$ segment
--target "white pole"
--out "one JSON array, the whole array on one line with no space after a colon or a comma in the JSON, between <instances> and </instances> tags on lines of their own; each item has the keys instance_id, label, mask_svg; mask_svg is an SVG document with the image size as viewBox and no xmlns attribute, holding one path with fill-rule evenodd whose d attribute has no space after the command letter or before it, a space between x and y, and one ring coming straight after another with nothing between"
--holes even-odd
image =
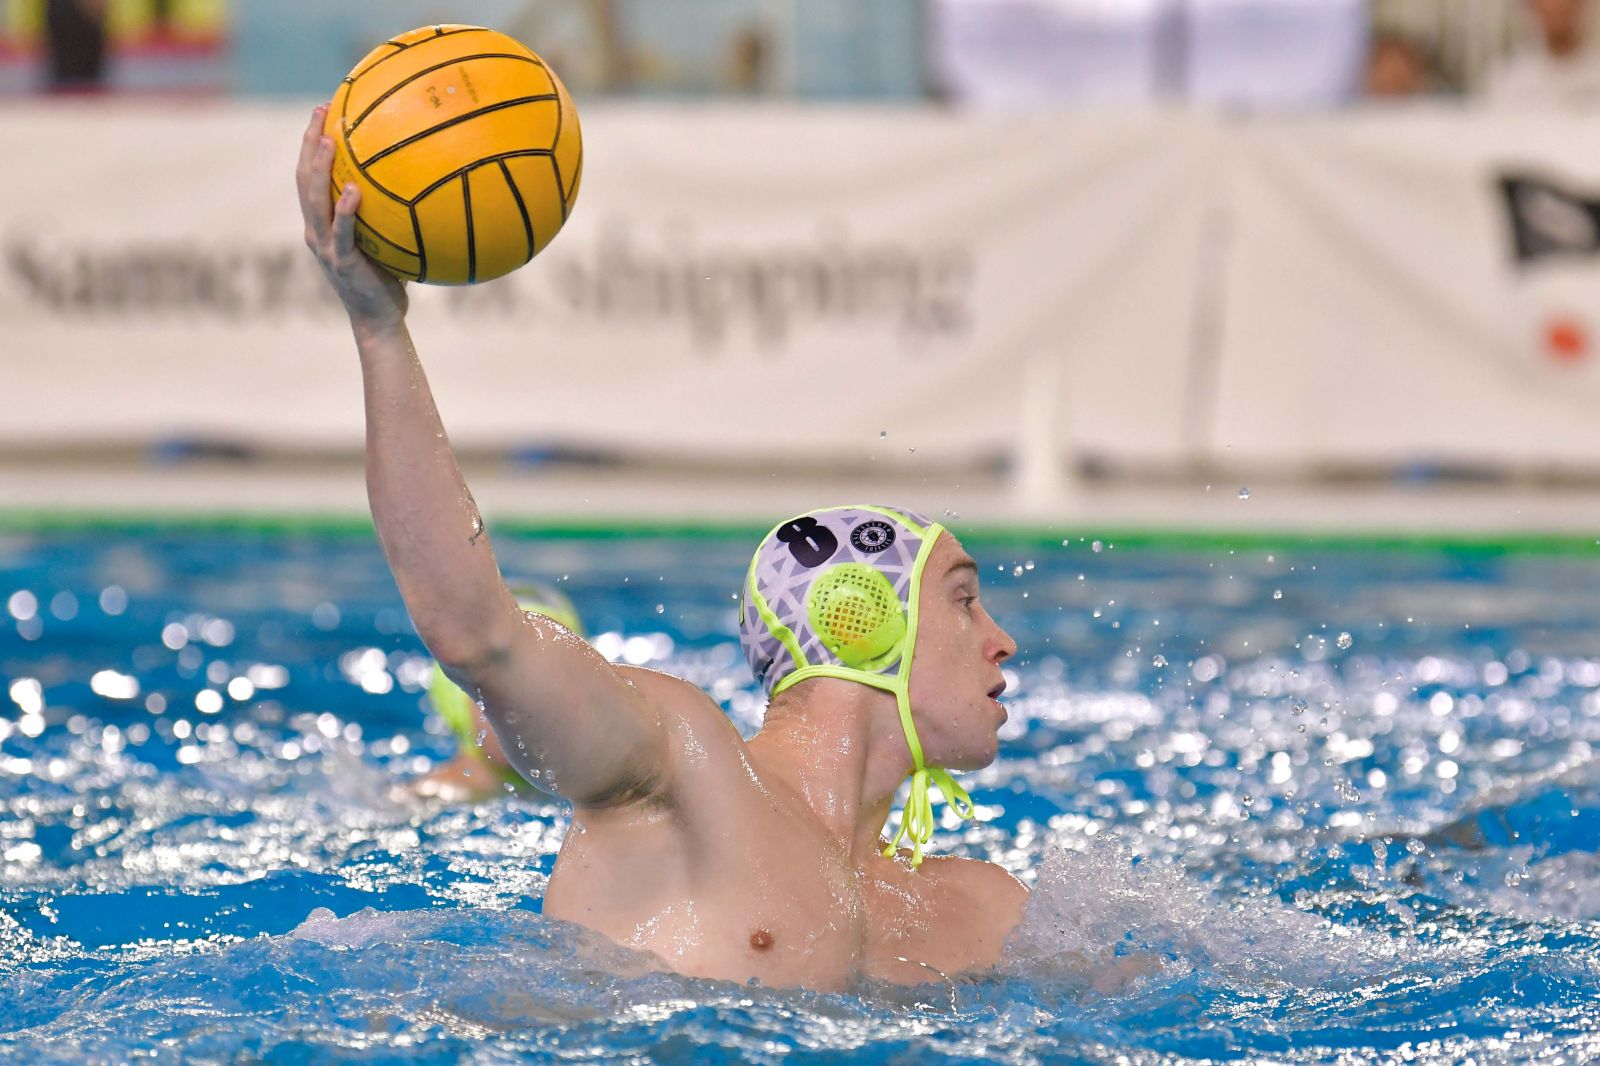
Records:
<instances>
[{"instance_id":1,"label":"white pole","mask_svg":"<svg viewBox=\"0 0 1600 1066\"><path fill-rule=\"evenodd\" d=\"M1013 506L1019 514L1034 517L1061 517L1072 508L1074 491L1067 472L1070 467L1062 408L1068 357L1042 345L1028 360L1021 384L1021 399L1012 459L1014 465Z\"/></svg>"}]
</instances>

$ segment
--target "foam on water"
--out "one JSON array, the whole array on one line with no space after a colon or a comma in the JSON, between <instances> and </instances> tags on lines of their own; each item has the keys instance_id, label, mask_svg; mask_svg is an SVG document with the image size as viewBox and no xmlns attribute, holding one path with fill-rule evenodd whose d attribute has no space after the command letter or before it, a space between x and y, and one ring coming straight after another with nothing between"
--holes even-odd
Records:
<instances>
[{"instance_id":1,"label":"foam on water","mask_svg":"<svg viewBox=\"0 0 1600 1066\"><path fill-rule=\"evenodd\" d=\"M1262 985L1327 986L1369 978L1418 959L1419 945L1411 938L1338 925L1264 895L1226 901L1209 891L1171 861L1141 861L1121 842L1102 841L1081 852L1059 850L1047 857L1038 872L1024 920L1009 942L1003 972L1025 977L1044 975L1085 976L1096 991L1115 994L1137 982L1167 982L1197 974L1211 981Z\"/></svg>"}]
</instances>

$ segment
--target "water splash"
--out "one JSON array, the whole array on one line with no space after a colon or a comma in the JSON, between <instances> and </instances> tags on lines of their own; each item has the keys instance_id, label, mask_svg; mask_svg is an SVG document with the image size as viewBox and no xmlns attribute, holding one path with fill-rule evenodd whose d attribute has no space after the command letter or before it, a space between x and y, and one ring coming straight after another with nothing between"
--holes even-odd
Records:
<instances>
[{"instance_id":1,"label":"water splash","mask_svg":"<svg viewBox=\"0 0 1600 1066\"><path fill-rule=\"evenodd\" d=\"M1266 894L1225 901L1207 890L1174 862L1142 859L1121 841L1102 840L1081 851L1056 851L1041 866L1023 921L1007 944L1005 972L1031 978L1046 976L1081 982L1104 994L1124 992L1140 984L1165 983L1196 974L1215 982L1264 982L1308 988L1368 979L1419 956L1416 942L1337 924L1293 908Z\"/></svg>"}]
</instances>

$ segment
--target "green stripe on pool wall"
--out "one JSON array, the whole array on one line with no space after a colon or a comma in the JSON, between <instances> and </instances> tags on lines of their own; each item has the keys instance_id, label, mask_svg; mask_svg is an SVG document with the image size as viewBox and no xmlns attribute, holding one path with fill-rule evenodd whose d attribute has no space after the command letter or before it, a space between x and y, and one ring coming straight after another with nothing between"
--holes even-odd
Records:
<instances>
[{"instance_id":1,"label":"green stripe on pool wall","mask_svg":"<svg viewBox=\"0 0 1600 1066\"><path fill-rule=\"evenodd\" d=\"M1109 548L1178 551L1260 551L1289 550L1445 552L1483 554L1600 555L1600 540L1586 535L1559 533L1460 533L1376 531L1368 532L1316 532L1273 530L1259 531L1152 529L1107 530L1090 532L1073 531L1070 535L1024 528L1008 529L984 527L962 535L969 542L998 545L1011 544L1090 551L1095 540Z\"/></svg>"},{"instance_id":2,"label":"green stripe on pool wall","mask_svg":"<svg viewBox=\"0 0 1600 1066\"><path fill-rule=\"evenodd\" d=\"M1500 554L1600 556L1600 540L1593 536L1567 533L1313 532L1282 530L1232 530L1011 526L975 523L954 530L972 547L987 550L1024 549L1091 550L1095 540L1112 549L1212 552L1294 550L1432 552ZM166 513L50 511L0 509L0 533L30 535L152 532L210 534L374 536L371 517L346 513ZM754 544L768 530L765 524L714 520L510 519L490 521L496 535L533 539L712 539Z\"/></svg>"}]
</instances>

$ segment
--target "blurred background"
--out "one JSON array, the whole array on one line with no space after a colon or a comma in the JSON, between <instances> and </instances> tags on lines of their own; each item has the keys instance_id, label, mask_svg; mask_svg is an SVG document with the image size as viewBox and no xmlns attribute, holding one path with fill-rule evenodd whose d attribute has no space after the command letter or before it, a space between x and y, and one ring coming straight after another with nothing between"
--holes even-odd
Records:
<instances>
[{"instance_id":1,"label":"blurred background","mask_svg":"<svg viewBox=\"0 0 1600 1066\"><path fill-rule=\"evenodd\" d=\"M1584 105L1580 78L1585 54L1597 16L1583 0L809 0L467 0L453 5L423 0L351 0L335 5L292 0L5 0L0 52L7 90L149 91L224 94L243 97L324 93L330 72L344 69L399 27L473 19L537 44L576 92L664 97L758 95L820 100L921 100L1030 106L1218 102L1245 107L1349 105L1370 97L1430 96L1492 98L1519 89L1533 58L1546 58L1547 101Z\"/></svg>"},{"instance_id":2,"label":"blurred background","mask_svg":"<svg viewBox=\"0 0 1600 1066\"><path fill-rule=\"evenodd\" d=\"M471 21L510 32L551 60L577 98L586 134L585 188L568 231L529 269L473 290L418 292L413 324L448 426L486 510L567 518L759 516L840 496L885 498L983 523L1584 530L1600 522L1600 4L1574 0L399 0L2 0L0 306L7 333L0 387L0 508L37 513L136 511L362 512L362 421L354 352L300 239L289 175L306 111L379 41L418 24Z\"/></svg>"}]
</instances>

